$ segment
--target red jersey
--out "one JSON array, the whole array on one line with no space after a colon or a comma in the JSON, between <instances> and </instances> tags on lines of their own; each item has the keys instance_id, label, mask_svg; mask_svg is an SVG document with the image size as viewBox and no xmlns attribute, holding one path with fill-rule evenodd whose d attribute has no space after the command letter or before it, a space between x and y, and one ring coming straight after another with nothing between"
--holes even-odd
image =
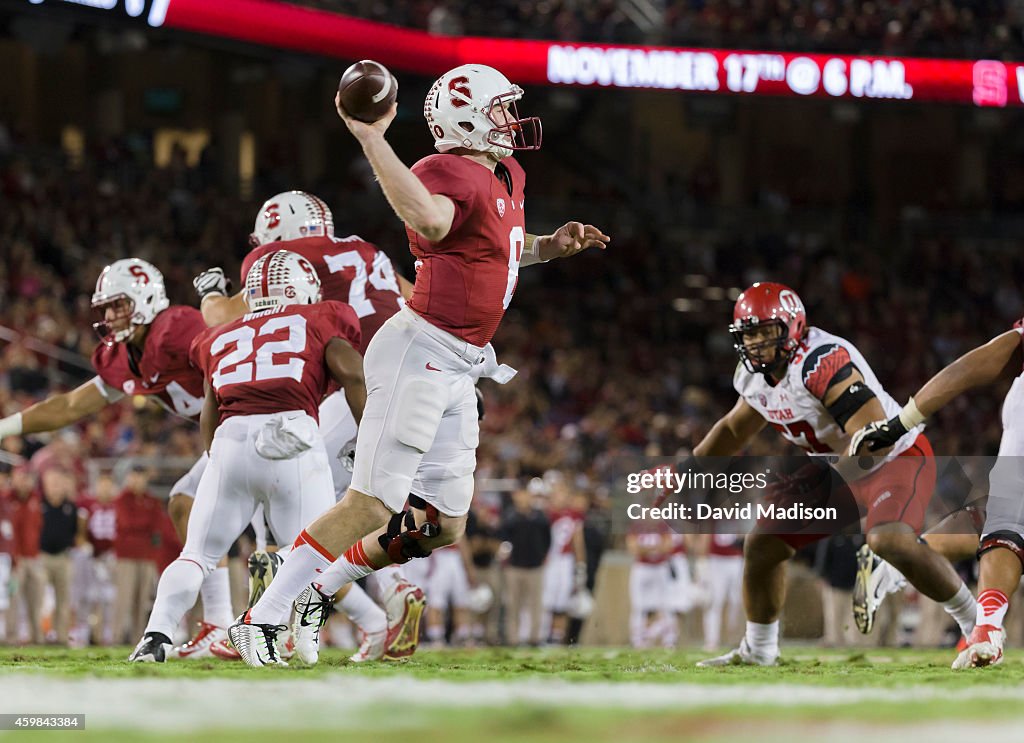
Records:
<instances>
[{"instance_id":1,"label":"red jersey","mask_svg":"<svg viewBox=\"0 0 1024 743\"><path fill-rule=\"evenodd\" d=\"M346 303L352 307L359 319L362 341L357 348L361 354L381 325L404 305L397 279L390 258L374 245L356 236L342 237L314 237L268 243L249 251L243 262L241 272L241 285L245 285L245 279L251 267L259 258L279 250L288 250L299 254L312 264L320 278L323 299Z\"/></svg>"},{"instance_id":2,"label":"red jersey","mask_svg":"<svg viewBox=\"0 0 1024 743\"><path fill-rule=\"evenodd\" d=\"M43 523L41 505L41 494L36 490L23 501L13 491L10 496L14 504L12 515L13 519L14 539L14 558L32 558L38 556L40 549L40 539Z\"/></svg>"},{"instance_id":3,"label":"red jersey","mask_svg":"<svg viewBox=\"0 0 1024 743\"><path fill-rule=\"evenodd\" d=\"M125 490L114 501L117 527L113 547L115 555L120 559L146 560L155 561L161 533L161 522L165 515L163 503L147 493L139 494Z\"/></svg>"},{"instance_id":4,"label":"red jersey","mask_svg":"<svg viewBox=\"0 0 1024 743\"><path fill-rule=\"evenodd\" d=\"M359 322L352 307L335 301L328 301L310 305L292 305L279 309L247 314L231 323L208 329L196 338L191 349L192 362L209 381L216 394L222 420L235 415L269 414L292 410L303 410L317 420L319 404L333 381L324 362L325 349L332 338L339 337L358 349L360 341Z\"/></svg>"},{"instance_id":5,"label":"red jersey","mask_svg":"<svg viewBox=\"0 0 1024 743\"><path fill-rule=\"evenodd\" d=\"M574 550L573 538L577 530L583 524L584 514L577 510L567 508L553 511L549 513L549 519L551 523L551 541L550 554L572 554Z\"/></svg>"},{"instance_id":6,"label":"red jersey","mask_svg":"<svg viewBox=\"0 0 1024 743\"><path fill-rule=\"evenodd\" d=\"M141 357L133 360L127 344L121 342L109 347L101 343L93 353L92 363L104 384L128 395L153 395L169 411L187 418L197 418L202 408L204 395L202 375L189 364L189 348L194 338L207 328L201 314L196 308L175 305L158 314L149 328Z\"/></svg>"},{"instance_id":7,"label":"red jersey","mask_svg":"<svg viewBox=\"0 0 1024 743\"><path fill-rule=\"evenodd\" d=\"M479 163L458 155L438 154L423 158L411 168L431 193L447 196L455 204L455 214L449 234L435 244L407 227L411 250L417 261L417 275L410 308L436 326L476 346L483 346L491 340L515 291L525 240L524 192L525 174L520 165L511 157L501 160L497 174ZM504 169L511 180L511 193L501 173Z\"/></svg>"},{"instance_id":8,"label":"red jersey","mask_svg":"<svg viewBox=\"0 0 1024 743\"><path fill-rule=\"evenodd\" d=\"M631 522L629 532L635 539L639 552L634 561L644 564L658 565L667 561L674 551L671 542L671 533L666 523L661 520L641 520Z\"/></svg>"},{"instance_id":9,"label":"red jersey","mask_svg":"<svg viewBox=\"0 0 1024 743\"><path fill-rule=\"evenodd\" d=\"M79 514L87 522L87 536L92 547L94 556L100 556L112 549L117 532L116 501L100 502L91 498L86 498L79 502Z\"/></svg>"}]
</instances>

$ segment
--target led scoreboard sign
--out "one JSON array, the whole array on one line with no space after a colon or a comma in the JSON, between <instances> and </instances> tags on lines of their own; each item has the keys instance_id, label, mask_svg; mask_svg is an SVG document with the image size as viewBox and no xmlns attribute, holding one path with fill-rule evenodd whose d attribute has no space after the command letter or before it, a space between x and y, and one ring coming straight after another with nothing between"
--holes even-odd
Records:
<instances>
[{"instance_id":1,"label":"led scoreboard sign","mask_svg":"<svg viewBox=\"0 0 1024 743\"><path fill-rule=\"evenodd\" d=\"M950 60L606 45L489 38L434 36L423 31L392 26L274 0L26 0L40 9L61 6L116 13L153 26L221 37L269 47L341 59L374 58L395 69L431 76L468 61L494 65L519 84L632 89L652 89L725 94L958 103L989 107L1024 106L1024 63L989 60Z\"/></svg>"}]
</instances>

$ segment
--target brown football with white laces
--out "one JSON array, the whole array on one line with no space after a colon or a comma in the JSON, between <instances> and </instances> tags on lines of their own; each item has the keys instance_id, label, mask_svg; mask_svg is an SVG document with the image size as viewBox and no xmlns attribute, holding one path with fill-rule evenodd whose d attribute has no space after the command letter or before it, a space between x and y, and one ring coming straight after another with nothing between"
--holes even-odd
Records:
<instances>
[{"instance_id":1,"label":"brown football with white laces","mask_svg":"<svg viewBox=\"0 0 1024 743\"><path fill-rule=\"evenodd\" d=\"M397 97L397 80L385 66L372 60L362 60L349 67L342 76L339 85L340 105L349 116L364 123L374 123L384 116L390 109Z\"/></svg>"}]
</instances>

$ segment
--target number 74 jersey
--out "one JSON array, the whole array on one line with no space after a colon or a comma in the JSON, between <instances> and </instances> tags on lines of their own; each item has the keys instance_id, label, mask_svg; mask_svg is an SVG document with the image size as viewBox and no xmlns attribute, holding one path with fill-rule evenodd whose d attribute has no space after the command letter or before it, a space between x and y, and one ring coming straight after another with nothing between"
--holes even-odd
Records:
<instances>
[{"instance_id":1,"label":"number 74 jersey","mask_svg":"<svg viewBox=\"0 0 1024 743\"><path fill-rule=\"evenodd\" d=\"M266 414L302 410L318 421L319 404L333 383L325 362L325 348L337 336L359 349L360 331L358 318L351 306L335 301L326 301L311 305L292 305L280 309L248 314L232 322L207 329L192 342L189 360L200 370L215 392L222 420L232 416Z\"/></svg>"},{"instance_id":2,"label":"number 74 jersey","mask_svg":"<svg viewBox=\"0 0 1024 743\"><path fill-rule=\"evenodd\" d=\"M851 342L811 326L806 337L791 359L783 379L771 386L763 374L749 372L741 362L737 367L734 377L734 388L743 399L790 442L812 454L844 454L854 431L844 431L828 411L822 401L832 384L847 378L852 368L858 371L883 407L886 419L897 414L902 408L883 388L866 360ZM911 446L923 427L908 432L897 444L887 459L895 456Z\"/></svg>"}]
</instances>

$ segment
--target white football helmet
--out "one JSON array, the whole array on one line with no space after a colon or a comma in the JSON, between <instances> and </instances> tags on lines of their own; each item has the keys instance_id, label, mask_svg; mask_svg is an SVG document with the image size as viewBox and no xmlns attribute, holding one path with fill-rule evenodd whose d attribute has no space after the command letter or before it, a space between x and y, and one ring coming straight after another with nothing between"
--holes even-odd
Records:
<instances>
[{"instance_id":1,"label":"white football helmet","mask_svg":"<svg viewBox=\"0 0 1024 743\"><path fill-rule=\"evenodd\" d=\"M302 191L288 191L273 196L264 203L257 216L252 234L249 239L250 245L254 248L270 242L298 239L308 237L323 236L332 237L334 233L333 215L325 202L316 196Z\"/></svg>"},{"instance_id":2,"label":"white football helmet","mask_svg":"<svg viewBox=\"0 0 1024 743\"><path fill-rule=\"evenodd\" d=\"M151 324L158 314L169 307L162 273L149 262L135 258L119 260L105 267L98 278L91 301L92 307L100 313L100 320L92 325L107 346L127 341L138 326ZM127 320L125 327L115 328L123 320ZM108 316L111 309L115 312Z\"/></svg>"},{"instance_id":3,"label":"white football helmet","mask_svg":"<svg viewBox=\"0 0 1024 743\"><path fill-rule=\"evenodd\" d=\"M493 604L494 598L493 590L486 584L480 584L470 590L467 598L468 602L468 607L473 613L482 614L488 611Z\"/></svg>"},{"instance_id":4,"label":"white football helmet","mask_svg":"<svg viewBox=\"0 0 1024 743\"><path fill-rule=\"evenodd\" d=\"M251 311L256 312L268 310L295 304L311 304L321 301L321 282L314 268L305 258L291 251L281 250L263 256L252 265L246 277L244 296Z\"/></svg>"},{"instance_id":5,"label":"white football helmet","mask_svg":"<svg viewBox=\"0 0 1024 743\"><path fill-rule=\"evenodd\" d=\"M443 75L432 85L425 100L424 114L438 151L443 153L458 148L491 153L498 159L510 156L514 150L535 150L540 148L542 136L541 123L539 117L519 118L516 103L523 95L523 90L494 68L479 64L466 64L451 70Z\"/></svg>"}]
</instances>

